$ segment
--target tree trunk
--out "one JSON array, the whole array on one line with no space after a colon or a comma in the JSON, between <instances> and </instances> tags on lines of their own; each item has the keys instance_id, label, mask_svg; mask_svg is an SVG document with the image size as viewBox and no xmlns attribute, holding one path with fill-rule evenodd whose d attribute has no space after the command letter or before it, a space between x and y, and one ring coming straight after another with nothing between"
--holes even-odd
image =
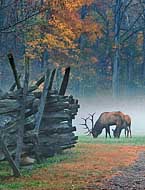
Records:
<instances>
[{"instance_id":1,"label":"tree trunk","mask_svg":"<svg viewBox=\"0 0 145 190\"><path fill-rule=\"evenodd\" d=\"M127 79L126 92L127 96L129 96L133 95L133 86L134 74L133 76L134 72L134 51L132 50L128 50L128 54L129 54L127 62L127 67L126 71L127 75Z\"/></svg>"},{"instance_id":2,"label":"tree trunk","mask_svg":"<svg viewBox=\"0 0 145 190\"><path fill-rule=\"evenodd\" d=\"M143 30L143 51L142 49L143 55L143 64L142 62L143 67L143 71L142 82L144 87L145 83L145 30Z\"/></svg>"},{"instance_id":3,"label":"tree trunk","mask_svg":"<svg viewBox=\"0 0 145 190\"><path fill-rule=\"evenodd\" d=\"M115 29L114 34L114 46L115 50L114 55L113 72L112 86L113 90L113 97L115 98L119 96L119 71L120 55L120 24L121 20L120 22L121 14L120 16L121 12L121 0L116 0L115 9L115 20L114 31Z\"/></svg>"}]
</instances>

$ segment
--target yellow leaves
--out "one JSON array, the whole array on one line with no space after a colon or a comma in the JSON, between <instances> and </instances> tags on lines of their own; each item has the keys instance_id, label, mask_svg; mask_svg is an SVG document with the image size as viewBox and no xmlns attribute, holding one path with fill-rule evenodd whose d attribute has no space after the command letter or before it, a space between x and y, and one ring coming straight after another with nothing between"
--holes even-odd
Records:
<instances>
[{"instance_id":1,"label":"yellow leaves","mask_svg":"<svg viewBox=\"0 0 145 190\"><path fill-rule=\"evenodd\" d=\"M51 34L45 34L45 35L42 42L44 43L42 44L46 44L45 45L49 47L47 48L52 48L52 49L56 47L57 46L61 47L62 46L63 46L60 41L59 45L56 37L57 36L55 36Z\"/></svg>"},{"instance_id":2,"label":"yellow leaves","mask_svg":"<svg viewBox=\"0 0 145 190\"><path fill-rule=\"evenodd\" d=\"M55 58L56 56L53 55L53 51L58 51L62 53L62 57L68 56L70 50L72 51L77 50L77 43L76 45L77 40L83 32L85 34L91 42L95 42L96 39L102 37L101 28L100 24L98 24L89 16L87 16L87 18L82 20L80 17L79 11L82 7L84 5L90 6L93 1L94 0L73 0L75 1L69 0L45 0L45 2L49 8L49 12L50 16L47 16L48 13L42 13L42 14L38 16L37 21L38 25L34 26L32 30L30 31L29 32L27 45L31 53L33 52L36 54L42 54L45 49L49 52L51 56Z\"/></svg>"},{"instance_id":3,"label":"yellow leaves","mask_svg":"<svg viewBox=\"0 0 145 190\"><path fill-rule=\"evenodd\" d=\"M66 46L70 46L69 45L72 47L69 48L74 48L74 46L72 46L74 39L76 38L76 36L67 23L68 22L66 22L61 18L52 17L54 18L50 20L49 23L49 24L53 26L54 36L55 34L58 38L58 40L63 41L64 41L65 44L66 42Z\"/></svg>"},{"instance_id":4,"label":"yellow leaves","mask_svg":"<svg viewBox=\"0 0 145 190\"><path fill-rule=\"evenodd\" d=\"M94 1L92 0L73 0L75 1L69 0L60 0L62 1L58 0L55 0L54 2L54 0L50 3L51 7L52 5L55 11L58 7L60 8L61 6L61 9L66 9L71 12L77 11L78 10L84 5L89 5Z\"/></svg>"},{"instance_id":5,"label":"yellow leaves","mask_svg":"<svg viewBox=\"0 0 145 190\"><path fill-rule=\"evenodd\" d=\"M101 28L102 30L102 26L101 25L91 21L89 18L86 19L82 22L84 22L82 30L82 33L86 33L90 41L93 42L98 38L101 38L103 34L102 33Z\"/></svg>"}]
</instances>

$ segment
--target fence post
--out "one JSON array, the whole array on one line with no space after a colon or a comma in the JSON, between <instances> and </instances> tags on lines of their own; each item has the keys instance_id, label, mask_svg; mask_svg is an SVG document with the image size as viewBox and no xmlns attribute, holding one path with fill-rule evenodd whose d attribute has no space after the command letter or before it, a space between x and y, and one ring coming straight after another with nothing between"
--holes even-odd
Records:
<instances>
[{"instance_id":1,"label":"fence post","mask_svg":"<svg viewBox=\"0 0 145 190\"><path fill-rule=\"evenodd\" d=\"M16 152L15 162L17 166L18 168L20 164L21 157L23 146L24 131L25 119L25 107L27 99L28 86L29 80L29 60L26 56L25 58L25 76L24 85L22 91L22 95L20 92L20 97L19 95L18 100L20 104L20 110L19 121L20 127L19 125L18 132L17 145Z\"/></svg>"}]
</instances>

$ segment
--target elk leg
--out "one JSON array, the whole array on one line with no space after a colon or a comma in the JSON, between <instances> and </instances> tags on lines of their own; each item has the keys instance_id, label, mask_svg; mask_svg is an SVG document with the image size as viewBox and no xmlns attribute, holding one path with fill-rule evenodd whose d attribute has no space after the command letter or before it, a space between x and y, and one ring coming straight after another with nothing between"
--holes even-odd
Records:
<instances>
[{"instance_id":1,"label":"elk leg","mask_svg":"<svg viewBox=\"0 0 145 190\"><path fill-rule=\"evenodd\" d=\"M127 126L125 129L125 137L128 138L129 134L129 130Z\"/></svg>"},{"instance_id":2,"label":"elk leg","mask_svg":"<svg viewBox=\"0 0 145 190\"><path fill-rule=\"evenodd\" d=\"M109 128L108 132L110 139L111 137L110 128Z\"/></svg>"},{"instance_id":3,"label":"elk leg","mask_svg":"<svg viewBox=\"0 0 145 190\"><path fill-rule=\"evenodd\" d=\"M106 137L107 139L107 134L108 132L110 139L111 137L110 130L110 126L107 126L106 129Z\"/></svg>"},{"instance_id":4,"label":"elk leg","mask_svg":"<svg viewBox=\"0 0 145 190\"><path fill-rule=\"evenodd\" d=\"M107 128L105 128L106 135L105 136L107 139Z\"/></svg>"},{"instance_id":5,"label":"elk leg","mask_svg":"<svg viewBox=\"0 0 145 190\"><path fill-rule=\"evenodd\" d=\"M116 126L116 135L115 133L116 138L120 138L120 136L122 128L122 124L121 123L117 123Z\"/></svg>"},{"instance_id":6,"label":"elk leg","mask_svg":"<svg viewBox=\"0 0 145 190\"><path fill-rule=\"evenodd\" d=\"M129 136L129 129L127 127L126 131L127 129L127 139Z\"/></svg>"},{"instance_id":7,"label":"elk leg","mask_svg":"<svg viewBox=\"0 0 145 190\"><path fill-rule=\"evenodd\" d=\"M126 132L127 132L125 128L125 138L127 136Z\"/></svg>"},{"instance_id":8,"label":"elk leg","mask_svg":"<svg viewBox=\"0 0 145 190\"><path fill-rule=\"evenodd\" d=\"M131 130L131 126L129 126L130 138L132 137Z\"/></svg>"}]
</instances>

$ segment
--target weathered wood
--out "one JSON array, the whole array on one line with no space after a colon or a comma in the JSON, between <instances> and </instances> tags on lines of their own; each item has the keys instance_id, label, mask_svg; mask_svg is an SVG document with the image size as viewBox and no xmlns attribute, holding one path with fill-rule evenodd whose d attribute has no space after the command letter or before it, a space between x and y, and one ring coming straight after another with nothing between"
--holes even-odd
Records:
<instances>
[{"instance_id":1,"label":"weathered wood","mask_svg":"<svg viewBox=\"0 0 145 190\"><path fill-rule=\"evenodd\" d=\"M22 154L23 144L24 133L25 117L25 107L27 96L28 89L29 77L29 60L26 56L25 58L25 77L23 91L22 97L19 100L19 102L21 107L20 114L20 119L21 117L20 121L19 126L20 124L18 131L17 143L16 152L15 162L18 168L20 166L21 154Z\"/></svg>"},{"instance_id":2,"label":"weathered wood","mask_svg":"<svg viewBox=\"0 0 145 190\"><path fill-rule=\"evenodd\" d=\"M12 91L13 92L17 85L15 81L14 85L13 83L12 86L11 86L9 91ZM18 80L20 80L21 76L20 74L18 77Z\"/></svg>"},{"instance_id":3,"label":"weathered wood","mask_svg":"<svg viewBox=\"0 0 145 190\"><path fill-rule=\"evenodd\" d=\"M48 90L48 91L52 90L52 87L55 75L56 71L56 70L55 68L52 72L49 85Z\"/></svg>"},{"instance_id":4,"label":"weathered wood","mask_svg":"<svg viewBox=\"0 0 145 190\"><path fill-rule=\"evenodd\" d=\"M8 108L6 107L10 108L8 107L12 108L11 107L15 109L15 108L19 106L19 102L18 104L17 100L13 100L5 99L4 100L0 100L0 107L3 108Z\"/></svg>"},{"instance_id":5,"label":"weathered wood","mask_svg":"<svg viewBox=\"0 0 145 190\"><path fill-rule=\"evenodd\" d=\"M17 87L19 90L21 88L20 81L17 73L16 66L15 64L13 55L11 54L12 53L8 54L8 57L10 65L12 69L15 80Z\"/></svg>"},{"instance_id":6,"label":"weathered wood","mask_svg":"<svg viewBox=\"0 0 145 190\"><path fill-rule=\"evenodd\" d=\"M30 110L25 112L25 116L26 118L32 115L37 113L39 104L40 104L40 100L39 99L35 99L32 106L30 107L32 108L27 108Z\"/></svg>"},{"instance_id":7,"label":"weathered wood","mask_svg":"<svg viewBox=\"0 0 145 190\"><path fill-rule=\"evenodd\" d=\"M46 119L43 118L41 126L46 125L50 126L48 125L53 124L57 124L69 121L65 118L61 119L63 118L56 118L58 119L52 118L54 119L50 119L44 118Z\"/></svg>"},{"instance_id":8,"label":"weathered wood","mask_svg":"<svg viewBox=\"0 0 145 190\"><path fill-rule=\"evenodd\" d=\"M68 101L69 102L70 101L70 97L66 96L59 95L57 91L56 90L56 94L54 90L54 92L52 91L53 92L49 91L47 99L48 103L49 102L53 101L52 102L55 100L64 102L62 101ZM36 91L35 90L34 95L36 98L40 98L42 93L41 91Z\"/></svg>"},{"instance_id":9,"label":"weathered wood","mask_svg":"<svg viewBox=\"0 0 145 190\"><path fill-rule=\"evenodd\" d=\"M73 126L69 125L69 123L67 122L64 123L49 123L45 125L42 125L40 129L40 131L43 130L41 131L45 130L43 131L48 130L49 130L61 128L64 129L65 128L69 128Z\"/></svg>"},{"instance_id":10,"label":"weathered wood","mask_svg":"<svg viewBox=\"0 0 145 190\"><path fill-rule=\"evenodd\" d=\"M7 92L2 96L0 96L0 100L10 99L11 100L16 100L21 93L22 93L22 88L20 89L18 89L12 92ZM34 98L34 94L33 93L29 93L28 96L28 97L32 97L33 96Z\"/></svg>"},{"instance_id":11,"label":"weathered wood","mask_svg":"<svg viewBox=\"0 0 145 190\"><path fill-rule=\"evenodd\" d=\"M38 107L36 106L31 109L33 110L28 110L25 114L25 116L26 118L36 114L38 110Z\"/></svg>"},{"instance_id":12,"label":"weathered wood","mask_svg":"<svg viewBox=\"0 0 145 190\"><path fill-rule=\"evenodd\" d=\"M49 142L48 139L47 134L40 134L39 139L40 137L40 142L43 143L51 143L49 144L58 142L62 143L66 141L68 141L68 142L72 140L74 140L72 139L76 136L74 134L70 132L71 133L64 134L60 134L59 137L57 133L55 133L49 136Z\"/></svg>"},{"instance_id":13,"label":"weathered wood","mask_svg":"<svg viewBox=\"0 0 145 190\"><path fill-rule=\"evenodd\" d=\"M72 145L76 143L77 137L75 137L75 135L71 133L71 130L69 130L69 132L65 134L62 134L58 135L58 133L49 134L45 133L41 134L41 130L40 133L39 143L38 146L39 148L37 149L39 156L44 154L49 156L50 154L45 151L52 149L51 150L51 151L56 152L56 150L61 150L62 148L60 147L64 146L66 147ZM24 148L23 150L28 152L29 154L33 154L35 150L33 142L33 139L31 138L33 134L33 131L29 131L24 137ZM16 139L14 136L13 139L8 137L8 141L6 142L9 144L9 148L15 155L16 150L15 149ZM43 149L43 153L42 151L41 149Z\"/></svg>"},{"instance_id":14,"label":"weathered wood","mask_svg":"<svg viewBox=\"0 0 145 190\"><path fill-rule=\"evenodd\" d=\"M44 86L40 101L39 109L36 115L35 128L35 134L38 136L40 126L44 110L46 100L48 92L50 77L50 72L48 68L45 76L45 79Z\"/></svg>"},{"instance_id":15,"label":"weathered wood","mask_svg":"<svg viewBox=\"0 0 145 190\"><path fill-rule=\"evenodd\" d=\"M59 95L64 95L66 91L69 79L70 71L70 67L66 68L63 80L60 88Z\"/></svg>"},{"instance_id":16,"label":"weathered wood","mask_svg":"<svg viewBox=\"0 0 145 190\"><path fill-rule=\"evenodd\" d=\"M20 118L11 121L7 123L4 129L3 128L4 132L4 133L8 133L13 134L11 133L16 133L16 132L19 127L20 119L22 118L18 117ZM31 130L33 126L34 129L34 115L31 115L31 116L25 119L25 126L26 130ZM29 128L30 126L30 129L29 129Z\"/></svg>"},{"instance_id":17,"label":"weathered wood","mask_svg":"<svg viewBox=\"0 0 145 190\"><path fill-rule=\"evenodd\" d=\"M53 128L51 129L47 128L46 130L42 130L41 129L40 134L47 134L48 136L54 134L55 133L59 134L63 134L72 132L76 131L76 127L70 127L68 128Z\"/></svg>"},{"instance_id":18,"label":"weathered wood","mask_svg":"<svg viewBox=\"0 0 145 190\"><path fill-rule=\"evenodd\" d=\"M69 103L68 102L60 103L62 102L57 102L52 104L46 103L45 108L45 112L55 112L62 111L67 108L69 107Z\"/></svg>"},{"instance_id":19,"label":"weathered wood","mask_svg":"<svg viewBox=\"0 0 145 190\"><path fill-rule=\"evenodd\" d=\"M18 151L16 147L18 143L17 138L17 133L23 125L23 136L23 141L21 140L21 149L19 152L19 163L22 150L28 155L36 156L37 161L40 161L41 157L45 157L52 156L56 153L60 152L64 149L73 147L77 142L77 137L73 133L77 128L72 126L72 120L77 113L79 106L78 101L74 99L70 96L59 95L57 91L51 89L54 77L54 69L52 74L48 76L46 72L45 81L43 76L32 86L26 89L28 90L27 96L28 97L20 100L26 101L23 116L18 118L17 115L22 110L17 99L18 97L19 101L24 92L24 88L17 90L13 92L7 93L6 97L0 97L0 106L1 104L5 115L13 114L12 120L8 122L5 126L4 131L7 144L10 154L16 157ZM42 93L37 87L44 82L44 88ZM0 161L5 158L0 149ZM62 84L63 88L67 86L66 84ZM37 124L37 130L35 129ZM22 123L20 127L20 122ZM1 114L1 108L0 111Z\"/></svg>"},{"instance_id":20,"label":"weathered wood","mask_svg":"<svg viewBox=\"0 0 145 190\"><path fill-rule=\"evenodd\" d=\"M55 152L56 152L56 148L59 149L61 149L62 146L68 146L74 144L78 143L77 142L77 138L79 138L75 136L73 137L66 138L62 136L61 139L55 137L58 137L58 134L54 134L56 135L51 135L53 136L48 137L45 135L42 136L39 141L38 148L38 155L42 155L42 151L41 149L45 147L45 146L54 151ZM23 151L27 153L29 156L33 151L33 156L35 151L34 145L31 138L27 137L24 140L24 142ZM11 154L15 155L16 151L15 147L17 146L13 143L14 144L8 145L8 147L11 152ZM0 158L1 160L1 156ZM66 135L67 137L67 134Z\"/></svg>"},{"instance_id":21,"label":"weathered wood","mask_svg":"<svg viewBox=\"0 0 145 190\"><path fill-rule=\"evenodd\" d=\"M34 85L30 87L28 91L31 92L37 90L41 84L45 81L45 76L42 76Z\"/></svg>"},{"instance_id":22,"label":"weathered wood","mask_svg":"<svg viewBox=\"0 0 145 190\"><path fill-rule=\"evenodd\" d=\"M67 149L69 149L75 147L75 145L77 142L76 143L72 142L74 143L70 145L65 145L60 147L64 150Z\"/></svg>"},{"instance_id":23,"label":"weathered wood","mask_svg":"<svg viewBox=\"0 0 145 190\"><path fill-rule=\"evenodd\" d=\"M50 74L49 67L46 72L45 78L43 91L41 95L39 108L37 113L36 115L35 126L34 131L34 135L33 139L34 143L35 155L38 163L40 163L41 160L40 159L38 152L39 137L38 137L40 125L42 120L43 112L44 112L45 104L48 93L49 84L50 80Z\"/></svg>"},{"instance_id":24,"label":"weathered wood","mask_svg":"<svg viewBox=\"0 0 145 190\"><path fill-rule=\"evenodd\" d=\"M33 91L35 98L36 98L40 99L41 97L42 91L38 91L38 90L34 92Z\"/></svg>"},{"instance_id":25,"label":"weathered wood","mask_svg":"<svg viewBox=\"0 0 145 190\"><path fill-rule=\"evenodd\" d=\"M45 75L44 75L41 77L40 78L36 83L35 85L39 87L45 80Z\"/></svg>"},{"instance_id":26,"label":"weathered wood","mask_svg":"<svg viewBox=\"0 0 145 190\"><path fill-rule=\"evenodd\" d=\"M20 111L20 105L18 101L19 100L11 99L2 99L4 100L0 100L0 114L6 114L12 112ZM34 101L34 97L30 96L28 96L27 99L26 104L25 102L26 106L27 109L32 107L32 105ZM17 96L17 98L21 98L22 97L18 97L21 95Z\"/></svg>"},{"instance_id":27,"label":"weathered wood","mask_svg":"<svg viewBox=\"0 0 145 190\"><path fill-rule=\"evenodd\" d=\"M55 112L60 111L66 109L70 110L74 112L77 112L79 107L81 107L79 105L75 104L70 104L70 103L66 101L62 102L62 101L53 102L52 104L46 101L45 110L47 112L53 112L57 111Z\"/></svg>"},{"instance_id":28,"label":"weathered wood","mask_svg":"<svg viewBox=\"0 0 145 190\"><path fill-rule=\"evenodd\" d=\"M6 145L5 144L3 137L3 135L1 135L0 142L1 142L2 150L4 154L6 159L9 163L13 170L13 173L15 177L20 177L21 176L20 172L15 163L10 154Z\"/></svg>"}]
</instances>

